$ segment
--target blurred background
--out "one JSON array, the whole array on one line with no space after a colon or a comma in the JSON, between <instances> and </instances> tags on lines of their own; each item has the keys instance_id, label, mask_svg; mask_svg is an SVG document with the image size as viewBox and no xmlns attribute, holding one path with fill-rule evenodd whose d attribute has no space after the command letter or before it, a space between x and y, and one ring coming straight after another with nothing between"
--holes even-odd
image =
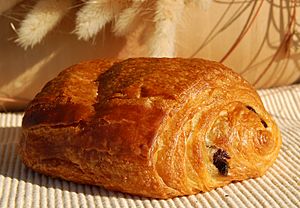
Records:
<instances>
[{"instance_id":1,"label":"blurred background","mask_svg":"<svg viewBox=\"0 0 300 208\"><path fill-rule=\"evenodd\" d=\"M287 0L235 1L222 1L212 0L199 6L192 4L185 4L182 14L176 25L176 34L173 39L175 46L174 56L189 58L203 58L221 62L239 73L258 89L294 84L300 79L300 1ZM121 59L132 57L149 56L149 47L146 40L148 33L148 28L153 27L153 10L144 9L143 13L145 17L141 19L131 32L121 37L115 35L112 31L114 21L108 22L98 34L88 41L80 40L74 33L76 15L83 3L78 1L71 6L60 22L42 40L38 45L25 49L16 43L18 29L22 21L37 2L30 0L20 1L15 5L5 9L5 0L0 0L0 110L4 111L15 110L22 110L35 95L49 80L53 78L63 69L80 61L98 58L113 57Z\"/></svg>"}]
</instances>

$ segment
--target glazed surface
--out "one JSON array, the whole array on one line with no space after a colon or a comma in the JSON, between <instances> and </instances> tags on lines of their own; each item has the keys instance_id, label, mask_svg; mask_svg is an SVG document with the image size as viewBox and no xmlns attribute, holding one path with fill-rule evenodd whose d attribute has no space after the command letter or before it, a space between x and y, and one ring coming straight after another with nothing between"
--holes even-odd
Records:
<instances>
[{"instance_id":1,"label":"glazed surface","mask_svg":"<svg viewBox=\"0 0 300 208\"><path fill-rule=\"evenodd\" d=\"M29 105L23 118L23 132L20 144L20 153L24 163L38 172L76 182L103 186L109 189L150 197L165 198L198 193L222 186L234 181L257 177L263 175L276 159L281 143L281 137L277 126L265 109L257 93L245 80L222 64L201 59L161 58L134 58L121 61L110 59L89 61L75 65L63 71L54 79L48 83Z\"/></svg>"}]
</instances>

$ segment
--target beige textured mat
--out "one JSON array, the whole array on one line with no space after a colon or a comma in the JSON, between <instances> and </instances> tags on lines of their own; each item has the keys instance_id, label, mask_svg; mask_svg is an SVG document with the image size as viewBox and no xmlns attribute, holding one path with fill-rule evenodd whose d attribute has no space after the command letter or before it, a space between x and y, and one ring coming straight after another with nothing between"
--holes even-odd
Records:
<instances>
[{"instance_id":1,"label":"beige textured mat","mask_svg":"<svg viewBox=\"0 0 300 208\"><path fill-rule=\"evenodd\" d=\"M263 90L259 92L267 109L275 118L281 130L283 138L283 144L278 158L274 165L270 168L266 175L260 178L231 184L222 188L219 188L210 192L185 197L181 197L168 200L152 200L115 192L111 192L95 186L81 185L57 179L53 179L34 172L24 166L20 161L16 152L17 144L21 129L22 114L0 113L0 207L68 207L72 208L81 207L150 207L223 207L290 207L300 207L300 85L285 87L267 90Z\"/></svg>"}]
</instances>

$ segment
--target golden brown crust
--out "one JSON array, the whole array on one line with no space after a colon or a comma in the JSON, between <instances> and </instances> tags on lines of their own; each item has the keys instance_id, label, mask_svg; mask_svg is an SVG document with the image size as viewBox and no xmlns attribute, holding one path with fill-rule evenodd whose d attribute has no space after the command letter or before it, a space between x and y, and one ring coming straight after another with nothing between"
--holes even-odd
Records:
<instances>
[{"instance_id":1,"label":"golden brown crust","mask_svg":"<svg viewBox=\"0 0 300 208\"><path fill-rule=\"evenodd\" d=\"M233 71L218 63L200 59L135 58L122 61L114 60L98 60L82 63L71 67L60 73L58 77L48 83L27 108L23 121L23 134L20 144L20 154L25 164L38 172L76 182L101 185L109 189L151 197L164 198L197 193L225 185L233 181L261 176L274 161L277 156L281 142L279 130L271 117L265 110L259 97L253 88Z\"/></svg>"}]
</instances>

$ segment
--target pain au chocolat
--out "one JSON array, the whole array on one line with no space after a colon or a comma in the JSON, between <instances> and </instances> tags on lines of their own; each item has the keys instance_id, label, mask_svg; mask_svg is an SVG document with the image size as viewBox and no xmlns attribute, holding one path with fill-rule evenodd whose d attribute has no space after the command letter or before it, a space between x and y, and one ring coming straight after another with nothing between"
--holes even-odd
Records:
<instances>
[{"instance_id":1,"label":"pain au chocolat","mask_svg":"<svg viewBox=\"0 0 300 208\"><path fill-rule=\"evenodd\" d=\"M125 60L100 59L81 63L62 71L59 75L44 86L27 108L23 119L22 136L19 146L19 151L24 164L36 171L53 177L57 177L70 181L87 184L99 185L109 189L142 196L158 198L166 198L203 192L226 185L231 182L262 176L275 160L281 145L281 137L278 127L265 109L258 95L251 85L231 70L219 63L201 59L161 58L133 58Z\"/></svg>"}]
</instances>

